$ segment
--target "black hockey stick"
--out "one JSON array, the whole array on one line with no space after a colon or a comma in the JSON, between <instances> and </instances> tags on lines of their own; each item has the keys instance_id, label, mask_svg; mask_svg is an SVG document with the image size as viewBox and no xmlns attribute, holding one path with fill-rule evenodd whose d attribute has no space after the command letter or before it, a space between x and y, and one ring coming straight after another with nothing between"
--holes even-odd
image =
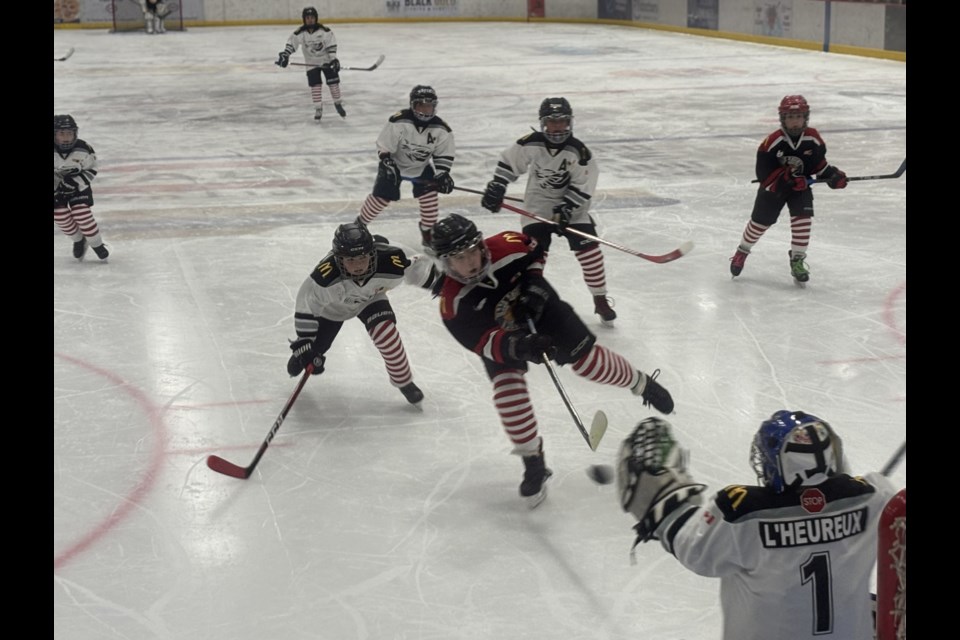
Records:
<instances>
[{"instance_id":1,"label":"black hockey stick","mask_svg":"<svg viewBox=\"0 0 960 640\"><path fill-rule=\"evenodd\" d=\"M71 57L75 50L73 47L72 47L67 50L67 52L61 56L55 56L53 61L64 61Z\"/></svg>"},{"instance_id":2,"label":"black hockey stick","mask_svg":"<svg viewBox=\"0 0 960 640\"><path fill-rule=\"evenodd\" d=\"M247 479L252 473L283 422L306 382L313 373L314 366L311 362L305 369L303 374L294 391L279 414L251 463L244 468L215 455L210 455L207 459L207 466L212 470L225 475L240 479Z\"/></svg>"},{"instance_id":3,"label":"black hockey stick","mask_svg":"<svg viewBox=\"0 0 960 640\"><path fill-rule=\"evenodd\" d=\"M906 159L905 157L901 164L895 172L889 174L862 176L847 177L847 182L856 181L887 179L893 179L901 177L906 169ZM807 178L808 185L824 182L828 182L825 180L820 180L813 178ZM755 179L750 182L757 183L761 181Z\"/></svg>"},{"instance_id":4,"label":"black hockey stick","mask_svg":"<svg viewBox=\"0 0 960 640\"><path fill-rule=\"evenodd\" d=\"M582 420L569 398L559 379L553 366L545 354L541 354L541 358L562 399L581 434L592 451L596 450L607 429L608 423L607 417L603 411L597 411L593 419L589 433L586 430ZM528 318L528 324L531 334L538 334L533 320Z\"/></svg>"},{"instance_id":5,"label":"black hockey stick","mask_svg":"<svg viewBox=\"0 0 960 640\"><path fill-rule=\"evenodd\" d=\"M409 178L403 177L402 180L407 180L414 183L432 186L436 184L433 180L417 178ZM478 190L454 186L452 189L466 192L480 195L484 195L486 193ZM514 201L520 203L524 203L523 199L514 197L504 196L504 200Z\"/></svg>"},{"instance_id":6,"label":"black hockey stick","mask_svg":"<svg viewBox=\"0 0 960 640\"><path fill-rule=\"evenodd\" d=\"M341 66L340 70L372 71L378 68L385 59L385 55L381 54L375 63L368 67L359 67ZM289 64L294 66L317 67L325 68L328 65L318 65L305 63L291 62Z\"/></svg>"},{"instance_id":7,"label":"black hockey stick","mask_svg":"<svg viewBox=\"0 0 960 640\"><path fill-rule=\"evenodd\" d=\"M888 478L899 465L905 455L907 442L905 440L891 457L881 470L881 474Z\"/></svg>"}]
</instances>

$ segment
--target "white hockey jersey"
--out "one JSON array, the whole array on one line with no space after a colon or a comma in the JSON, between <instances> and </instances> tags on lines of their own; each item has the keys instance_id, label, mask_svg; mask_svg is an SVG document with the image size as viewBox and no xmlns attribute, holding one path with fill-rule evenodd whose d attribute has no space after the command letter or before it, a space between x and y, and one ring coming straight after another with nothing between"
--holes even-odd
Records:
<instances>
[{"instance_id":1,"label":"white hockey jersey","mask_svg":"<svg viewBox=\"0 0 960 640\"><path fill-rule=\"evenodd\" d=\"M878 520L886 503L897 492L888 479L877 472L860 477L838 475L821 484L779 494L767 487L732 485L718 492L707 505L694 509L692 515L673 524L665 522L657 532L663 545L687 568L702 576L719 577L725 640L870 640L874 639L870 585L876 558Z\"/></svg>"},{"instance_id":2,"label":"white hockey jersey","mask_svg":"<svg viewBox=\"0 0 960 640\"><path fill-rule=\"evenodd\" d=\"M590 223L588 212L591 200L597 185L599 168L589 149L572 135L559 149L554 145L549 145L542 132L532 132L518 140L501 154L494 176L497 181L512 183L523 173L529 173L527 184L523 199L526 209L543 217L552 218L554 207L563 203L565 199L576 207L571 218L571 223ZM525 226L537 222L523 215L520 222Z\"/></svg>"},{"instance_id":3,"label":"white hockey jersey","mask_svg":"<svg viewBox=\"0 0 960 640\"><path fill-rule=\"evenodd\" d=\"M300 26L289 38L285 50L289 53L294 53L299 47L303 47L304 63L314 65L325 65L337 58L337 43L336 38L332 30L321 24L317 24L315 29L311 31L309 26Z\"/></svg>"},{"instance_id":4,"label":"white hockey jersey","mask_svg":"<svg viewBox=\"0 0 960 640\"><path fill-rule=\"evenodd\" d=\"M361 281L342 274L332 252L324 257L303 283L298 291L295 308L295 327L298 337L311 337L315 335L318 329L316 317L334 321L344 321L355 317L366 307L373 302L386 299L387 292L405 282L428 289L438 275L432 260L419 254L408 259L402 249L391 245L377 244L376 266L373 274Z\"/></svg>"},{"instance_id":5,"label":"white hockey jersey","mask_svg":"<svg viewBox=\"0 0 960 640\"><path fill-rule=\"evenodd\" d=\"M59 151L56 145L53 146L54 169L54 192L65 190L69 193L81 193L89 189L93 180L97 174L97 160L96 155L92 147L82 139L78 139L72 149L66 153Z\"/></svg>"},{"instance_id":6,"label":"white hockey jersey","mask_svg":"<svg viewBox=\"0 0 960 640\"><path fill-rule=\"evenodd\" d=\"M375 144L379 153L389 153L396 164L402 176L412 178L419 177L432 160L434 168L438 171L451 171L455 158L455 141L451 128L440 118L436 115L426 123L415 117L410 109L405 109L391 116L379 135Z\"/></svg>"}]
</instances>

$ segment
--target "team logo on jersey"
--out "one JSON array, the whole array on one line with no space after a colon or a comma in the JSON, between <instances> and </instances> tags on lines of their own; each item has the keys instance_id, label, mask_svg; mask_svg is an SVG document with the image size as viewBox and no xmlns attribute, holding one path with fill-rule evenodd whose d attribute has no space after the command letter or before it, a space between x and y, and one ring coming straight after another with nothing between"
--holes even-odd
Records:
<instances>
[{"instance_id":1,"label":"team logo on jersey","mask_svg":"<svg viewBox=\"0 0 960 640\"><path fill-rule=\"evenodd\" d=\"M408 157L417 162L425 162L431 157L432 153L431 149L425 146L414 144L406 140L402 140L399 146Z\"/></svg>"},{"instance_id":2,"label":"team logo on jersey","mask_svg":"<svg viewBox=\"0 0 960 640\"><path fill-rule=\"evenodd\" d=\"M537 181L538 185L541 189L566 190L570 182L570 175L565 169L565 161L564 164L564 170L559 170L547 169L543 170L537 169Z\"/></svg>"},{"instance_id":3,"label":"team logo on jersey","mask_svg":"<svg viewBox=\"0 0 960 640\"><path fill-rule=\"evenodd\" d=\"M827 501L823 492L816 488L804 489L800 497L800 503L803 509L809 513L818 513L826 507Z\"/></svg>"}]
</instances>

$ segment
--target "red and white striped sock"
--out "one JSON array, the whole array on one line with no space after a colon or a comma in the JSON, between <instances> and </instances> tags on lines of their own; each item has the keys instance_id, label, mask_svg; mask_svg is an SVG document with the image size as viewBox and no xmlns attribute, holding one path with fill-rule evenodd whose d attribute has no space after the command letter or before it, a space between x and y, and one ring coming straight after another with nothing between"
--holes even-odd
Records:
<instances>
[{"instance_id":1,"label":"red and white striped sock","mask_svg":"<svg viewBox=\"0 0 960 640\"><path fill-rule=\"evenodd\" d=\"M538 434L538 427L525 380L525 372L517 369L511 369L498 373L492 380L494 391L494 404L505 432L514 446L514 452L523 455L531 455L540 451L541 440Z\"/></svg>"},{"instance_id":2,"label":"red and white striped sock","mask_svg":"<svg viewBox=\"0 0 960 640\"><path fill-rule=\"evenodd\" d=\"M383 321L368 330L370 336L385 362L386 368L392 384L398 388L404 386L412 381L412 374L401 338L394 322L390 321Z\"/></svg>"}]
</instances>

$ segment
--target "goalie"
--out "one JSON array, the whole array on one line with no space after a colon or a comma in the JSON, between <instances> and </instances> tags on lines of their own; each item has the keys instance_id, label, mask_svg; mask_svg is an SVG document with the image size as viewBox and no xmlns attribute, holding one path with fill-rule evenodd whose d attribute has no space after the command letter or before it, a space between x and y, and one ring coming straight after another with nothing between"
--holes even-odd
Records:
<instances>
[{"instance_id":1,"label":"goalie","mask_svg":"<svg viewBox=\"0 0 960 640\"><path fill-rule=\"evenodd\" d=\"M166 32L164 21L173 9L161 0L140 0L140 4L143 12L145 23L145 29L148 34L161 34Z\"/></svg>"},{"instance_id":2,"label":"goalie","mask_svg":"<svg viewBox=\"0 0 960 640\"><path fill-rule=\"evenodd\" d=\"M641 422L621 446L617 468L617 484L622 508L638 518L636 544L656 539L686 567L701 576L719 577L724 640L812 639L826 635L847 640L873 640L870 580L876 557L878 521L885 504L896 492L889 480L878 472L859 477L845 474L841 440L824 420L802 412L781 410L762 423L752 442L750 457L760 485L730 485L705 501L705 485L694 482L686 467L686 453L676 444L668 421L652 417Z\"/></svg>"}]
</instances>

